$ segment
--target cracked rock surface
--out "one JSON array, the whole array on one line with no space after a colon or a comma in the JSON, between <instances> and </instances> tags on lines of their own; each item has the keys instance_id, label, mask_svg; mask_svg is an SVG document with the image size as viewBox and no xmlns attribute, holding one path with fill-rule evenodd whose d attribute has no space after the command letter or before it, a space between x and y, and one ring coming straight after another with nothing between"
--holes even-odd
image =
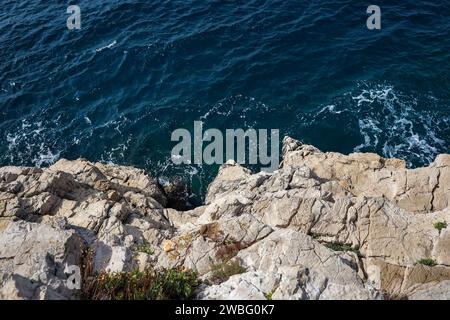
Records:
<instances>
[{"instance_id":1,"label":"cracked rock surface","mask_svg":"<svg viewBox=\"0 0 450 320\"><path fill-rule=\"evenodd\" d=\"M65 283L69 265L81 266L86 249L93 250L93 269L117 272L138 269L179 267L196 271L205 282L198 290L197 299L380 299L397 298L420 299L450 299L450 230L444 226L450 222L450 155L439 155L427 168L407 169L403 160L383 158L375 154L357 153L346 155L322 151L286 136L283 142L283 162L275 173L253 173L232 162L222 165L216 178L209 186L204 205L188 211L179 211L168 207L168 198L158 181L136 168L78 160L61 160L48 168L0 167L0 299L79 299L79 290L69 289ZM225 270L218 279L218 269Z\"/></svg>"}]
</instances>

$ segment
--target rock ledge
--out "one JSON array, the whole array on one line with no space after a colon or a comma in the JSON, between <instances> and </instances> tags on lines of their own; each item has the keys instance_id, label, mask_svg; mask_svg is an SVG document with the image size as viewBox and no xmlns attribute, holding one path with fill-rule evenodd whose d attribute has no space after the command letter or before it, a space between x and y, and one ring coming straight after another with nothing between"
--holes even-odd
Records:
<instances>
[{"instance_id":1,"label":"rock ledge","mask_svg":"<svg viewBox=\"0 0 450 320\"><path fill-rule=\"evenodd\" d=\"M348 155L322 151L286 136L283 142L283 160L278 170L271 174L262 172L255 174L237 164L229 163L221 167L216 179L209 185L205 205L186 212L168 208L168 197L155 179L136 168L90 162L84 159L69 161L64 159L45 169L17 167L0 167L0 299L79 299L80 291L66 283L73 267L82 267L84 253L88 248L94 252L93 269L114 272L138 269L180 267L198 272L202 279L211 279L217 267L229 264L239 265L239 272L230 273L221 281L208 281L198 289L197 299L378 299L398 298L419 299L450 299L450 230L445 227L450 221L450 155L440 155L427 167L408 170L400 159L386 159L371 153L355 153Z\"/></svg>"}]
</instances>

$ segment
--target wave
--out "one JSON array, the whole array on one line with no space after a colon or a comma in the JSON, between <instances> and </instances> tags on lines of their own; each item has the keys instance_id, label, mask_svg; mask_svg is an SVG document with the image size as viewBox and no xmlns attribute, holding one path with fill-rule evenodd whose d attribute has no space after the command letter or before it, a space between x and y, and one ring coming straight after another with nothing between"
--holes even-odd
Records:
<instances>
[{"instance_id":1,"label":"wave","mask_svg":"<svg viewBox=\"0 0 450 320\"><path fill-rule=\"evenodd\" d=\"M313 115L313 121L322 126L324 121L333 122L337 125L344 122L353 123L352 129L358 133L362 142L353 147L353 152L377 152L386 157L394 157L404 159L409 167L428 164L434 160L437 154L448 151L449 146L446 142L450 120L450 116L446 113L445 102L429 94L423 95L415 93L406 94L388 84L375 84L359 83L357 89L347 93L337 99L336 105L330 105L323 107Z\"/></svg>"},{"instance_id":2,"label":"wave","mask_svg":"<svg viewBox=\"0 0 450 320\"><path fill-rule=\"evenodd\" d=\"M48 137L53 134L53 130L41 121L33 123L26 120L22 120L21 126L6 135L7 149L7 156L10 162L21 165L28 164L39 167L50 165L57 161L60 157L62 150L59 150L51 144L52 139Z\"/></svg>"}]
</instances>

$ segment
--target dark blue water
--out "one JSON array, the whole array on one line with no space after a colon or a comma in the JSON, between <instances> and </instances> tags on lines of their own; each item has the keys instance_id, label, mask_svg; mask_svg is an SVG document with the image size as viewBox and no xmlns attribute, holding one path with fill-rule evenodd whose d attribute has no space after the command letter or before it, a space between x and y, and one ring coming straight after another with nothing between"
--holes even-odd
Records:
<instances>
[{"instance_id":1,"label":"dark blue water","mask_svg":"<svg viewBox=\"0 0 450 320\"><path fill-rule=\"evenodd\" d=\"M213 166L174 166L170 160L170 133L177 128L192 128L194 120L204 120L205 127L228 128L279 128L281 132L315 145L324 150L344 152L367 151L405 159L411 167L427 164L439 153L450 151L450 1L375 1L382 11L382 30L373 32L366 28L368 2L351 0L277 1L144 1L82 0L74 1L2 0L0 6L0 164L46 166L63 157L71 159L79 157L142 167L163 178L181 174L192 181L195 190L203 191L217 168ZM70 32L66 26L68 4L78 4L81 8L82 30Z\"/></svg>"}]
</instances>

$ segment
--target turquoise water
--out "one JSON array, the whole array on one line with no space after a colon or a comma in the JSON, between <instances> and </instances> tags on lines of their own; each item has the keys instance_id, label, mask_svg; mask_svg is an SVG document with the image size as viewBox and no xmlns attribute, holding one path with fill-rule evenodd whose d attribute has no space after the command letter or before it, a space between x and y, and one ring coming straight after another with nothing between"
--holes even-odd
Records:
<instances>
[{"instance_id":1,"label":"turquoise water","mask_svg":"<svg viewBox=\"0 0 450 320\"><path fill-rule=\"evenodd\" d=\"M366 28L366 3L358 1L131 1L81 0L68 3L80 5L82 26L80 31L69 31L66 26L66 2L3 0L0 7L0 164L47 166L62 157L71 159L83 157L93 161L105 161L142 167L166 181L179 174L192 184L195 194L201 195L216 172L217 166L174 165L170 160L171 132L178 128L192 128L194 120L203 120L205 127L226 128L273 128L325 150L348 153L353 151L376 152L385 156L405 159L411 167L429 164L438 153L450 152L450 1L377 1L382 13L382 30L373 32Z\"/></svg>"}]
</instances>

